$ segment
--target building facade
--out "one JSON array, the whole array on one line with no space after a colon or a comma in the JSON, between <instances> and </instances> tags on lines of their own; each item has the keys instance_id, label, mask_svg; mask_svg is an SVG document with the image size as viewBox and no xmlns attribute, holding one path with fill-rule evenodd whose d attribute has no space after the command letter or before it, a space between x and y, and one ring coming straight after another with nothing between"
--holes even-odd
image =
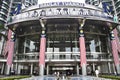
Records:
<instances>
[{"instance_id":1,"label":"building facade","mask_svg":"<svg viewBox=\"0 0 120 80\"><path fill-rule=\"evenodd\" d=\"M4 49L4 55L6 59L1 60L2 64L1 69L1 74L3 70L7 75L14 71L16 75L17 74L26 74L47 75L51 75L55 73L55 72L59 72L60 74L73 75L81 75L79 74L86 75L90 75L97 69L99 70L101 74L112 74L116 72L120 75L120 70L119 72L120 66L120 60L119 55L117 52L117 48L116 43L114 38L114 34L112 31L116 28L118 24L113 21L113 17L112 17L106 13L101 9L97 7L78 2L67 2L61 1L63 2L57 2L45 3L37 5L27 8L24 10L19 14L12 17L12 19L7 25L9 29L8 34L8 39L6 43L6 47Z\"/></svg>"}]
</instances>

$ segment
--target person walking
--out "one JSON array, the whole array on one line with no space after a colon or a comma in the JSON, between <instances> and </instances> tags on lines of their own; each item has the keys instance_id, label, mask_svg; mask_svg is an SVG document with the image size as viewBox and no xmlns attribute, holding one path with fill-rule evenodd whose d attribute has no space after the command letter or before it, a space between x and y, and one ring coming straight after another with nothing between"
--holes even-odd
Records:
<instances>
[{"instance_id":1,"label":"person walking","mask_svg":"<svg viewBox=\"0 0 120 80\"><path fill-rule=\"evenodd\" d=\"M97 78L99 75L99 70L96 69L95 72Z\"/></svg>"}]
</instances>

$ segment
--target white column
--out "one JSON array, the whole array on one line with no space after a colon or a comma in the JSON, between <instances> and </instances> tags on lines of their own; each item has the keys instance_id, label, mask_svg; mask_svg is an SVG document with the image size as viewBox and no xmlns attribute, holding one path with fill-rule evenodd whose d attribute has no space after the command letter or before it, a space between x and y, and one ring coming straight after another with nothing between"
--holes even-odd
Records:
<instances>
[{"instance_id":1,"label":"white column","mask_svg":"<svg viewBox=\"0 0 120 80\"><path fill-rule=\"evenodd\" d=\"M49 65L47 63L47 75L49 75Z\"/></svg>"},{"instance_id":2,"label":"white column","mask_svg":"<svg viewBox=\"0 0 120 80\"><path fill-rule=\"evenodd\" d=\"M111 66L109 61L108 63L108 68L110 74L111 72Z\"/></svg>"},{"instance_id":3,"label":"white column","mask_svg":"<svg viewBox=\"0 0 120 80\"><path fill-rule=\"evenodd\" d=\"M6 75L10 75L10 70L11 66L9 65L7 65Z\"/></svg>"},{"instance_id":4,"label":"white column","mask_svg":"<svg viewBox=\"0 0 120 80\"><path fill-rule=\"evenodd\" d=\"M116 73L115 66L113 62L113 69L114 73Z\"/></svg>"},{"instance_id":5,"label":"white column","mask_svg":"<svg viewBox=\"0 0 120 80\"><path fill-rule=\"evenodd\" d=\"M95 71L95 64L93 62L92 67L93 65L93 71Z\"/></svg>"},{"instance_id":6,"label":"white column","mask_svg":"<svg viewBox=\"0 0 120 80\"><path fill-rule=\"evenodd\" d=\"M116 66L117 74L120 74L120 64L117 64Z\"/></svg>"},{"instance_id":7,"label":"white column","mask_svg":"<svg viewBox=\"0 0 120 80\"><path fill-rule=\"evenodd\" d=\"M3 63L1 71L1 74L3 74L4 70L5 64Z\"/></svg>"},{"instance_id":8,"label":"white column","mask_svg":"<svg viewBox=\"0 0 120 80\"><path fill-rule=\"evenodd\" d=\"M86 64L83 64L82 67L82 75L85 75L83 76L87 75L86 68Z\"/></svg>"},{"instance_id":9,"label":"white column","mask_svg":"<svg viewBox=\"0 0 120 80\"><path fill-rule=\"evenodd\" d=\"M12 64L11 66L11 70L12 72L14 68L13 67L14 65Z\"/></svg>"},{"instance_id":10,"label":"white column","mask_svg":"<svg viewBox=\"0 0 120 80\"><path fill-rule=\"evenodd\" d=\"M19 63L18 65L18 74L20 74L21 69L21 65Z\"/></svg>"},{"instance_id":11,"label":"white column","mask_svg":"<svg viewBox=\"0 0 120 80\"><path fill-rule=\"evenodd\" d=\"M15 74L18 74L18 64L16 62L15 67Z\"/></svg>"},{"instance_id":12,"label":"white column","mask_svg":"<svg viewBox=\"0 0 120 80\"><path fill-rule=\"evenodd\" d=\"M33 63L31 63L31 68L30 73L32 76L33 72Z\"/></svg>"},{"instance_id":13,"label":"white column","mask_svg":"<svg viewBox=\"0 0 120 80\"><path fill-rule=\"evenodd\" d=\"M39 75L42 76L44 75L44 65L40 65L40 66L39 70L40 68L39 72L40 70Z\"/></svg>"},{"instance_id":14,"label":"white column","mask_svg":"<svg viewBox=\"0 0 120 80\"><path fill-rule=\"evenodd\" d=\"M77 75L79 75L79 67L78 63L76 67L77 71Z\"/></svg>"}]
</instances>

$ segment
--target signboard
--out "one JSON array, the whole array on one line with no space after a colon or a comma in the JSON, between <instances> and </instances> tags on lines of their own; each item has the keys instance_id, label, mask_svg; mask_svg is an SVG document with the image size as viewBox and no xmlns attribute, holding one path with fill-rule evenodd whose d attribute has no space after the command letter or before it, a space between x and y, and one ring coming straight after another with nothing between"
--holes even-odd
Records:
<instances>
[{"instance_id":1,"label":"signboard","mask_svg":"<svg viewBox=\"0 0 120 80\"><path fill-rule=\"evenodd\" d=\"M74 2L81 3L85 3L85 0L38 0L38 4L48 3L55 2Z\"/></svg>"},{"instance_id":2,"label":"signboard","mask_svg":"<svg viewBox=\"0 0 120 80\"><path fill-rule=\"evenodd\" d=\"M90 7L88 8L85 4L81 3L65 2L60 2L56 3L52 4L54 3L47 3L39 5L40 6L36 8L35 6L35 9L28 10L20 14L16 15L12 17L12 22L16 22L20 20L28 19L37 18L37 19L45 17L50 17L54 18L55 17L60 17L58 18L65 17L63 18L68 17L66 18L71 17L78 17L87 18L91 18L95 19L96 18L100 19L109 20L113 21L113 16L109 15L108 14L104 12L99 10L99 9L90 8ZM76 5L78 6L75 6Z\"/></svg>"}]
</instances>

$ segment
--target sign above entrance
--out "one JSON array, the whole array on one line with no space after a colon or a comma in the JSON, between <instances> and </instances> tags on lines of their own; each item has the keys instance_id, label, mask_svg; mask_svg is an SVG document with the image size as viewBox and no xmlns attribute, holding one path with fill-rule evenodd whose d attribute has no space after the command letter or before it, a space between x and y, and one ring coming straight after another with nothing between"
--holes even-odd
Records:
<instances>
[{"instance_id":1,"label":"sign above entrance","mask_svg":"<svg viewBox=\"0 0 120 80\"><path fill-rule=\"evenodd\" d=\"M38 0L38 4L48 3L55 2L74 2L81 3L85 3L85 0Z\"/></svg>"},{"instance_id":2,"label":"sign above entrance","mask_svg":"<svg viewBox=\"0 0 120 80\"><path fill-rule=\"evenodd\" d=\"M81 3L71 2L56 2L54 3L49 3L41 4L38 6L34 6L31 8L29 8L20 14L13 16L10 23L13 22L11 23L15 23L28 20L37 19L39 20L41 18L75 18L77 17L89 19L93 19L107 21L113 21L113 16L108 14L101 10L93 7L94 6L90 7L86 5L88 4Z\"/></svg>"}]
</instances>

